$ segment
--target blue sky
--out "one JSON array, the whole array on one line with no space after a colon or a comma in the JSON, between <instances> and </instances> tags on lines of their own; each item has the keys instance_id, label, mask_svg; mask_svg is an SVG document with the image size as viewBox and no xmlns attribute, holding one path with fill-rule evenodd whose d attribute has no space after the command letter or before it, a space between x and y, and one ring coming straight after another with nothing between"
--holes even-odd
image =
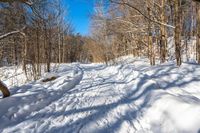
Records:
<instances>
[{"instance_id":1,"label":"blue sky","mask_svg":"<svg viewBox=\"0 0 200 133\"><path fill-rule=\"evenodd\" d=\"M76 34L77 33L80 33L82 35L89 35L90 18L90 14L93 12L94 0L63 0L64 4L64 8L65 6L68 10L68 17L73 25L75 29Z\"/></svg>"}]
</instances>

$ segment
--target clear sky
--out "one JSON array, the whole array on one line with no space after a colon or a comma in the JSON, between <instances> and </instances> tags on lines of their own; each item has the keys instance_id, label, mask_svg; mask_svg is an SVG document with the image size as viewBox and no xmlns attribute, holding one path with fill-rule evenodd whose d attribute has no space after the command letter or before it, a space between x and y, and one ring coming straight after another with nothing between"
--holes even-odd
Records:
<instances>
[{"instance_id":1,"label":"clear sky","mask_svg":"<svg viewBox=\"0 0 200 133\"><path fill-rule=\"evenodd\" d=\"M64 4L64 8L65 6L68 10L68 17L73 25L75 29L76 34L77 33L80 33L82 35L89 35L90 18L90 14L93 12L94 0L63 0Z\"/></svg>"}]
</instances>

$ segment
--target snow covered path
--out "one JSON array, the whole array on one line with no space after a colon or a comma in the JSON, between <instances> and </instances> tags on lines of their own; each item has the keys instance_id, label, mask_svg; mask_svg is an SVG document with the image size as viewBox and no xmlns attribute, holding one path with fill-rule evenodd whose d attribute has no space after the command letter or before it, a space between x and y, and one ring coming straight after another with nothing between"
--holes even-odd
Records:
<instances>
[{"instance_id":1,"label":"snow covered path","mask_svg":"<svg viewBox=\"0 0 200 133\"><path fill-rule=\"evenodd\" d=\"M61 65L57 72L58 79L45 83L38 81L27 84L17 88L15 86L12 90L13 95L5 99L0 99L0 132L6 133L21 132L34 132L43 133L47 132L68 133L110 133L114 132L121 133L145 132L166 133L195 133L199 131L200 127L200 66L193 64L184 64L181 68L177 68L173 63L168 63L160 66L150 67L145 59L134 59L127 58L126 63L109 67L102 64L83 64Z\"/></svg>"}]
</instances>

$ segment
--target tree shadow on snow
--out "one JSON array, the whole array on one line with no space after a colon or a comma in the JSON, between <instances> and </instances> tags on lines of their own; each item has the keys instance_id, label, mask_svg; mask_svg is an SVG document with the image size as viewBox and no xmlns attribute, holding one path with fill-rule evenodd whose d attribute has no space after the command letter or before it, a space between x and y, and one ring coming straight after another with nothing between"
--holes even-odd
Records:
<instances>
[{"instance_id":1,"label":"tree shadow on snow","mask_svg":"<svg viewBox=\"0 0 200 133\"><path fill-rule=\"evenodd\" d=\"M152 92L160 89L163 90L168 90L174 87L183 87L188 84L194 82L200 82L200 75L194 76L193 74L200 70L200 66L191 67L187 68L188 67L183 67L179 68L173 65L159 65L161 66L149 67L142 67L132 66L140 73L139 77L133 77L126 83L127 79L130 75L130 73L126 74L123 79L115 81L111 80L121 72L119 71L107 77L102 77L95 79L91 86L82 87L81 89L74 89L68 90L64 93L76 94L75 93L91 91L99 88L95 88L96 87L103 86L111 84L127 84L126 88L128 88L129 92L118 100L107 104L97 105L93 105L89 107L85 107L73 109L65 111L50 112L50 113L47 112L39 113L31 117L25 119L20 122L30 120L37 121L40 119L48 119L49 117L56 118L60 116L67 117L80 113L88 113L86 116L60 126L55 126L46 132L68 132L72 133L80 132L87 127L90 122L93 123L97 122L97 121L106 118L115 109L120 106L127 105L134 105L136 100L140 100L142 101L139 105L135 106L137 108L131 108L125 111L125 114L121 115L114 121L108 123L110 124L98 129L94 129L93 132L98 133L109 133L113 132L118 131L124 122L129 122L136 131L136 128L133 121L135 121L143 128L138 119L142 114L143 110L144 110L151 106L149 102L152 96ZM100 65L98 68L92 67L89 68L85 67L83 71L91 71L94 69L104 70L105 66ZM199 100L199 99L195 97L191 97L192 100L184 99L183 95L177 96L182 98L186 102L191 102ZM186 80L186 78L191 75L193 75L191 78ZM173 80L165 80L168 78L173 78ZM85 81L87 84L87 79L84 79L81 82ZM15 124L15 123L7 125L7 126L11 126ZM150 75L149 72L153 69L153 71ZM133 86L128 84L130 83L134 83ZM139 82L134 81L139 78ZM157 99L161 98L157 95ZM55 101L59 99L52 99ZM176 77L172 77L173 74ZM65 95L63 94L59 98ZM45 106L47 106L51 103L49 103ZM94 89L91 89L92 86ZM152 81L149 83L147 82Z\"/></svg>"},{"instance_id":2,"label":"tree shadow on snow","mask_svg":"<svg viewBox=\"0 0 200 133\"><path fill-rule=\"evenodd\" d=\"M53 128L50 132L61 131L76 132L80 132L84 127L85 126L87 128L89 122L95 122L105 117L106 118L112 110L116 108L121 105L132 104L134 104L134 100L135 101L139 99L143 99L143 102L135 109L126 110L126 113L120 117L115 121L110 123L102 128L93 130L93 132L98 133L108 133L116 131L122 126L123 122L127 121L132 124L133 128L137 129L136 128L132 122L133 120L137 121L141 128L142 130L142 126L141 126L139 121L137 120L140 115L141 117L142 110L146 109L152 105L148 104L151 97L151 92L157 90L157 89L166 90L170 89L174 87L180 87L180 89L189 83L198 82L200 81L200 75L193 76L191 79L185 80L188 76L192 75L200 70L200 66L198 65L194 67L189 68L185 67L179 68L174 65L160 65L162 66L152 67L156 70L150 75L146 75L142 76L139 82L133 90L119 100L115 102L109 103L111 104L93 106L89 107L74 109L63 112L56 112L52 114L48 114L50 115L55 117L55 118L62 115L66 117L70 115L73 115L77 113L87 112L91 112L90 114L71 123L58 127ZM173 80L167 80L163 81L160 83L156 82L156 83L153 82L147 86L140 92L140 89L144 87L144 84L150 80L154 80L157 81L157 80L167 76L168 76L169 79L173 74L177 74L177 78L176 76ZM176 95L185 102L190 102L194 103L195 101L199 101L199 99L195 97L192 96L186 99L185 99L183 95ZM145 70L143 66L142 70L138 69L138 71L140 71L143 73L147 72L152 69L150 68L146 69ZM110 82L105 82L98 85L110 84L108 83ZM161 95L159 95L155 98L157 99L161 98ZM84 89L86 92L89 87ZM163 67L167 67L164 69L163 71ZM115 75L117 74L113 75L111 76L117 76ZM163 86L162 84L167 84ZM110 83L114 83L115 82L111 82ZM131 87L133 86L128 86Z\"/></svg>"}]
</instances>

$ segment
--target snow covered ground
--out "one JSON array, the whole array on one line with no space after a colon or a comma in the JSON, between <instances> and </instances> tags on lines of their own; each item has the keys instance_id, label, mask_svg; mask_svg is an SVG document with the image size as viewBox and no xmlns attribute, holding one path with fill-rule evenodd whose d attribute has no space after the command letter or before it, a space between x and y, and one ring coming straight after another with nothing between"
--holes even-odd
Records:
<instances>
[{"instance_id":1,"label":"snow covered ground","mask_svg":"<svg viewBox=\"0 0 200 133\"><path fill-rule=\"evenodd\" d=\"M23 85L19 87L15 87L11 88L12 97L4 99L0 99L0 132L7 133L20 132L33 133L31 132L44 133L48 132L65 133L135 133L196 133L200 132L200 66L195 64L184 63L180 68L176 67L173 62L151 67L146 59L134 59L130 57L126 57L119 65L111 66L106 66L103 64L81 64L77 63L69 64L62 64L56 73L57 79L53 81L44 83L40 80Z\"/></svg>"}]
</instances>

